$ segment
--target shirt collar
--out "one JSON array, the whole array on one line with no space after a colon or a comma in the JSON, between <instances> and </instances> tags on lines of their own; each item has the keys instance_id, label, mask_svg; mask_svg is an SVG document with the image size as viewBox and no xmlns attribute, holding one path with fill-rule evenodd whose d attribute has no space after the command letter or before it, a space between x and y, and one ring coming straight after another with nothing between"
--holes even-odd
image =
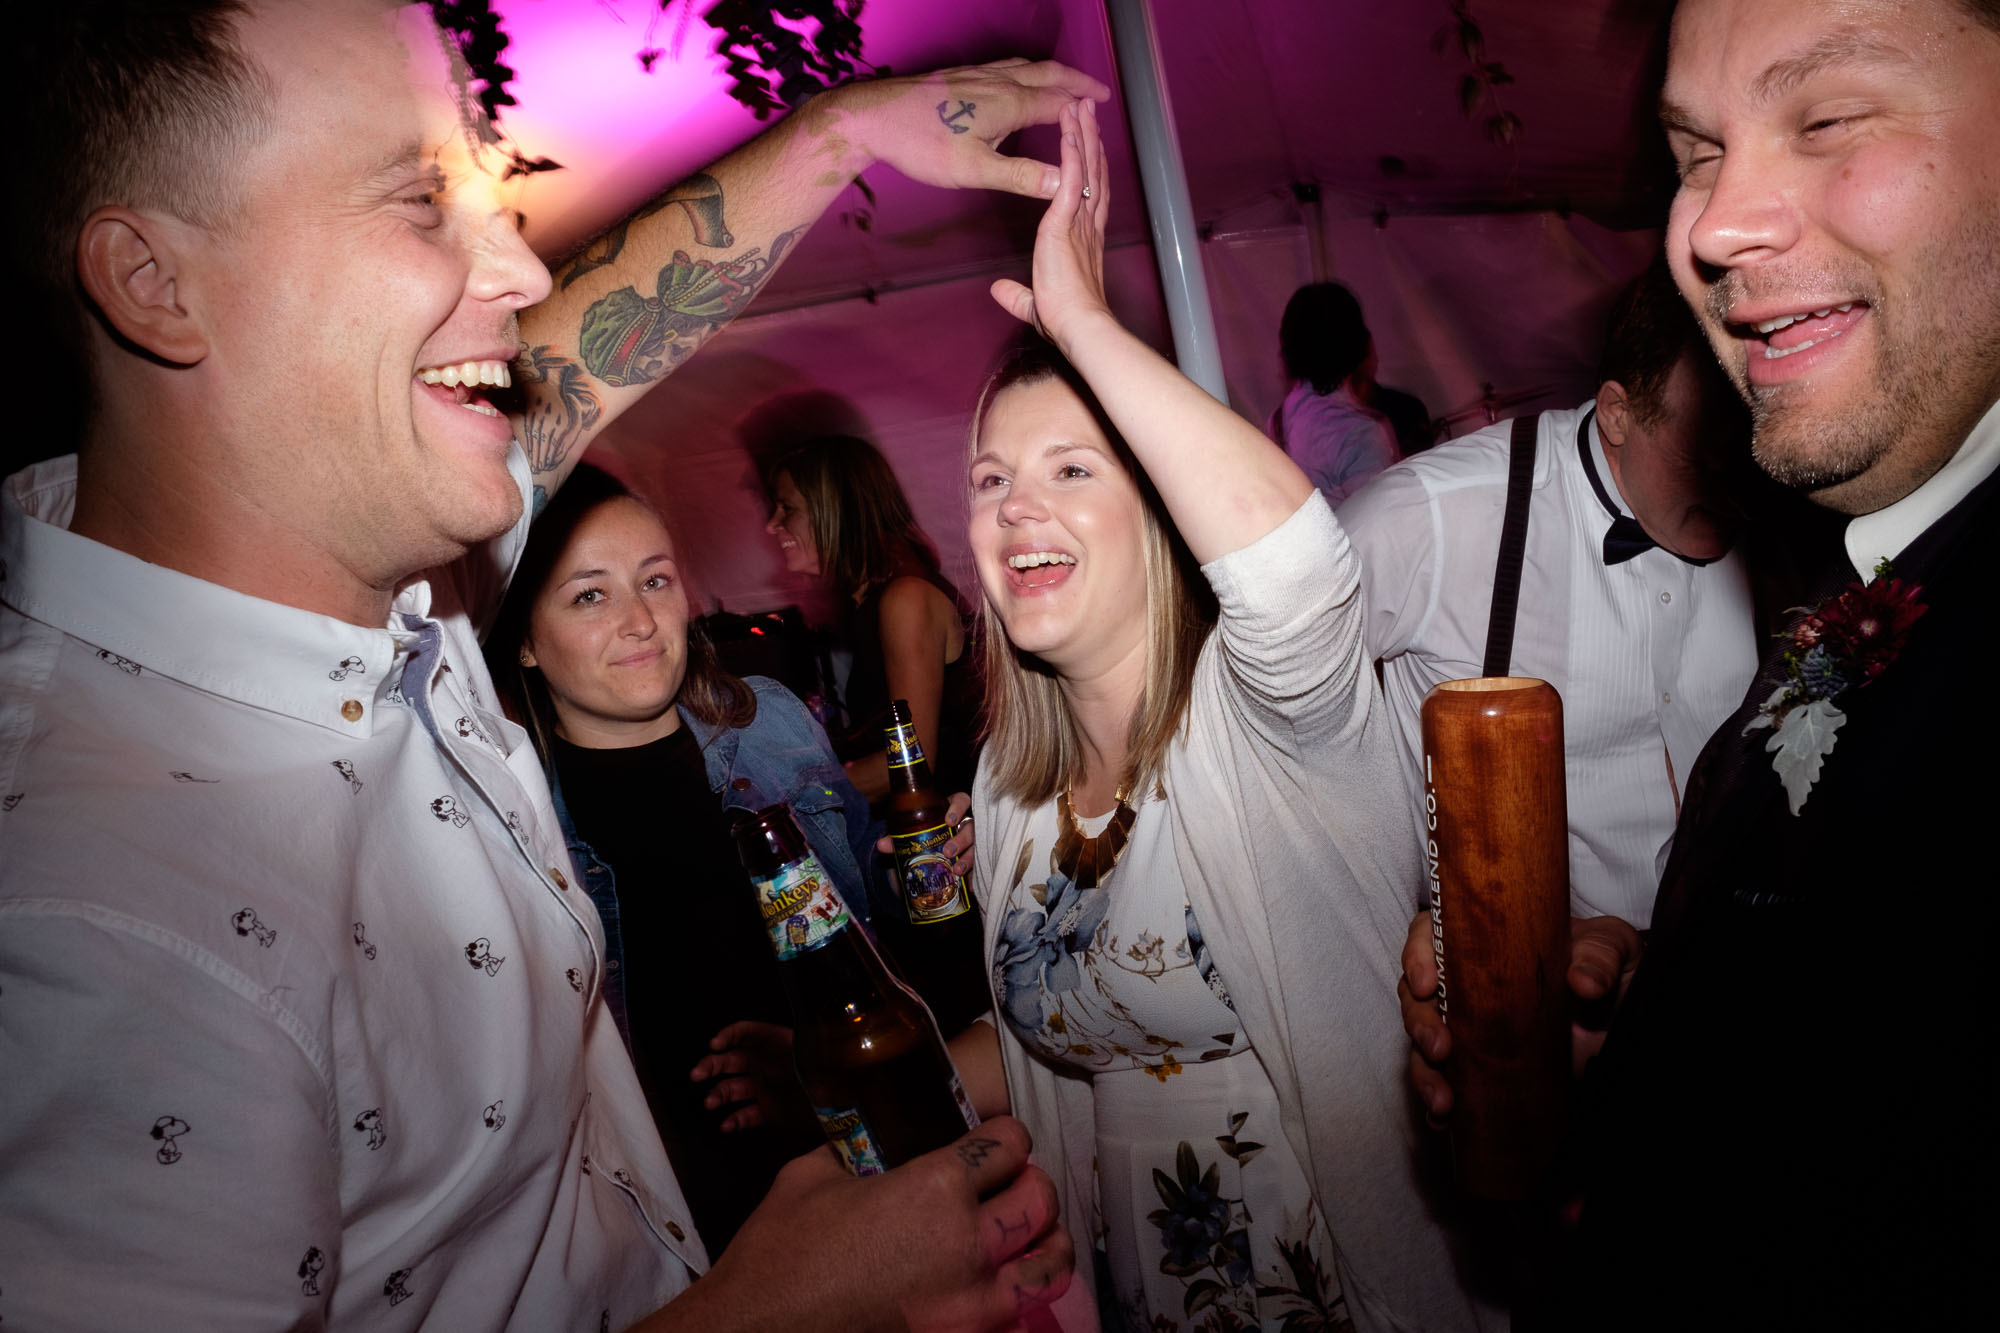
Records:
<instances>
[{"instance_id":1,"label":"shirt collar","mask_svg":"<svg viewBox=\"0 0 2000 1333\"><path fill-rule=\"evenodd\" d=\"M1587 410L1579 429L1579 442L1585 446L1579 449L1583 470L1591 488L1607 516L1613 519L1629 516L1602 479L1608 472L1608 464L1604 452L1600 432L1595 419L1595 403Z\"/></svg>"},{"instance_id":2,"label":"shirt collar","mask_svg":"<svg viewBox=\"0 0 2000 1333\"><path fill-rule=\"evenodd\" d=\"M1897 559L1908 546L2000 466L2000 401L1995 401L1985 413L1952 457L1916 490L1878 511L1853 517L1845 529L1845 544L1850 560L1864 584L1873 580L1877 561Z\"/></svg>"},{"instance_id":3,"label":"shirt collar","mask_svg":"<svg viewBox=\"0 0 2000 1333\"><path fill-rule=\"evenodd\" d=\"M418 635L401 629L400 613L428 611L429 585L416 582L399 593L390 616L398 629L372 629L253 597L146 561L68 531L76 496L76 458L69 456L35 465L6 479L0 509L0 599L22 614L148 671L224 697L351 735L370 735L377 709L399 685L402 665Z\"/></svg>"}]
</instances>

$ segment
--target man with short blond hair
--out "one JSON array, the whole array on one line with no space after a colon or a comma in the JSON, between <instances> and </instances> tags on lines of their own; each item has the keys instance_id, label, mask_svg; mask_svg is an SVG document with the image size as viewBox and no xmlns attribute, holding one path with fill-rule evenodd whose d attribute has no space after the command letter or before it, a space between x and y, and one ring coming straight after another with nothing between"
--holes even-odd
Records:
<instances>
[{"instance_id":1,"label":"man with short blond hair","mask_svg":"<svg viewBox=\"0 0 2000 1333\"><path fill-rule=\"evenodd\" d=\"M876 159L926 180L1053 194L1055 169L997 155L998 140L1103 87L1059 65L1006 62L829 92L587 250L552 280L498 199L463 68L449 71L427 16L365 0L254 0L248 4L74 0L21 15L33 162L15 194L15 252L90 374L78 450L9 477L0 505L0 1315L9 1328L756 1328L1003 1323L1062 1290L1071 1252L1019 1124L1004 1119L876 1181L848 1180L824 1153L793 1164L719 1259L697 1235L600 990L603 944L524 733L496 712L476 640L519 555L534 498L558 486L594 433L741 309L833 196ZM722 302L682 303L660 278L691 253L729 279ZM948 93L968 106L958 125L941 124L931 108Z\"/></svg>"}]
</instances>

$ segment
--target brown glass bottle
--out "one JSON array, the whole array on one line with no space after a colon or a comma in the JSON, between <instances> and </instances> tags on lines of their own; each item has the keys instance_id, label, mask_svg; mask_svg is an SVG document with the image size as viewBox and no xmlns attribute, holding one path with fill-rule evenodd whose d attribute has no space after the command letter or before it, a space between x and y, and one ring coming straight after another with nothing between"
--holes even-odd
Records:
<instances>
[{"instance_id":1,"label":"brown glass bottle","mask_svg":"<svg viewBox=\"0 0 2000 1333\"><path fill-rule=\"evenodd\" d=\"M939 849L952 833L946 822L948 800L934 785L906 700L891 701L886 739L890 792L886 802L885 823L894 847L894 882L905 911L903 921L889 931L891 949L903 971L948 1031L955 1032L990 1008L990 994L982 961L981 919L962 876L955 874Z\"/></svg>"},{"instance_id":2,"label":"brown glass bottle","mask_svg":"<svg viewBox=\"0 0 2000 1333\"><path fill-rule=\"evenodd\" d=\"M736 826L737 845L773 947L794 1017L794 1064L827 1138L854 1175L875 1174L953 1141L978 1122L931 1014L918 996L888 969L799 832L787 806L770 806Z\"/></svg>"}]
</instances>

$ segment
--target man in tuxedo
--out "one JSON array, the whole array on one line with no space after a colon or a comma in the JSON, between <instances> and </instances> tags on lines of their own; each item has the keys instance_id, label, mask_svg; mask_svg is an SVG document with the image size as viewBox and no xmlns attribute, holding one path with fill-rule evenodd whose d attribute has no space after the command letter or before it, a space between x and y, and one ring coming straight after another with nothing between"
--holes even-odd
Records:
<instances>
[{"instance_id":1,"label":"man in tuxedo","mask_svg":"<svg viewBox=\"0 0 2000 1333\"><path fill-rule=\"evenodd\" d=\"M2000 7L1991 0L1862 0L1832 8L1765 0L1685 0L1675 15L1661 114L1682 174L1666 237L1675 278L1752 412L1759 465L1848 521L1813 602L1775 643L1742 707L1712 738L1692 777L1645 958L1632 973L1630 941L1579 940L1571 977L1581 993L1629 987L1585 1085L1583 1211L1562 1290L1562 1323L1580 1327L1954 1327L1983 1307L1995 1150L1984 1132L1959 1133L1959 1110L1986 1080L1976 950L1997 925L1981 833L1999 795L1980 685L2000 530ZM1442 1057L1441 1029L1406 999L1406 1021L1425 1056ZM1405 954L1408 988L1424 987L1422 953ZM1449 1101L1419 1072L1433 1113Z\"/></svg>"}]
</instances>

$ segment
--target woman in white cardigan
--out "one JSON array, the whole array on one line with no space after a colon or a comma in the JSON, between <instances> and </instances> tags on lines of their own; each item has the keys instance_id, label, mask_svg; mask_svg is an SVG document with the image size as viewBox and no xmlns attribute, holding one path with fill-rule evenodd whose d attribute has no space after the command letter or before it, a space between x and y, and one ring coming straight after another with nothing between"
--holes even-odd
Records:
<instances>
[{"instance_id":1,"label":"woman in white cardigan","mask_svg":"<svg viewBox=\"0 0 2000 1333\"><path fill-rule=\"evenodd\" d=\"M1129 1328L1353 1327L1434 1332L1483 1326L1419 1188L1394 983L1419 871L1390 725L1364 655L1354 559L1329 509L1288 457L1116 323L1104 300L1100 265L1108 193L1093 109L1063 112L1062 185L1039 230L1031 286L995 283L994 298L1045 336L1011 353L981 394L970 447L970 540L984 595L990 730L973 795L981 842L975 874L995 992L995 1028L977 1025L953 1044L976 1102L1023 1117L1063 1195L1064 1218L1081 1251L1098 1248L1099 1305Z\"/></svg>"}]
</instances>

